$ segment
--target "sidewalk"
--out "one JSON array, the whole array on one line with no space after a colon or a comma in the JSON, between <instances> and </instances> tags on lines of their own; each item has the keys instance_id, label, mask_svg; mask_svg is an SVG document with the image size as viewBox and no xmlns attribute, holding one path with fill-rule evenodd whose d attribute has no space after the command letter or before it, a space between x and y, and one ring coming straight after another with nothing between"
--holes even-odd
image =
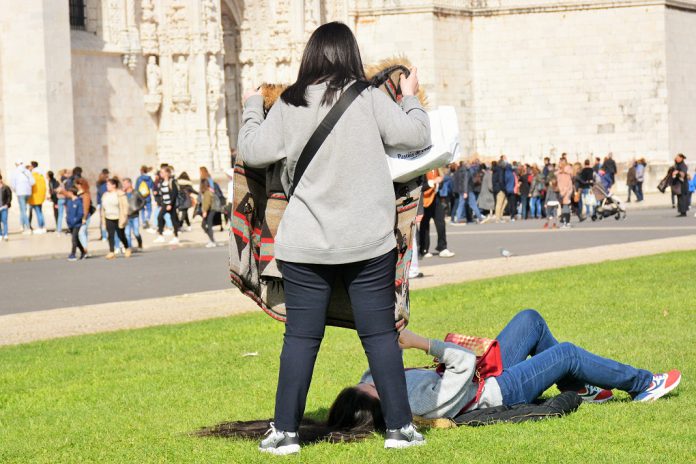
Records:
<instances>
[{"instance_id":1,"label":"sidewalk","mask_svg":"<svg viewBox=\"0 0 696 464\"><path fill-rule=\"evenodd\" d=\"M48 221L49 232L41 235L24 235L17 231L19 227L18 222L14 233L10 233L8 242L0 241L0 263L45 259L58 259L67 258L71 248L71 237L67 234L57 234L52 231L53 221L52 216ZM192 223L192 231L188 232L184 229L179 232L180 245L169 245L168 241L174 236L165 236L166 242L162 243L153 243L158 235L141 230L144 251L163 249L174 249L178 247L201 247L208 243L208 238L201 228L201 218L197 217ZM108 242L100 240L100 233L97 226L90 223L88 252L91 257L105 256L108 252ZM220 227L216 225L214 235L219 247L228 241L228 230L221 232Z\"/></svg>"},{"instance_id":2,"label":"sidewalk","mask_svg":"<svg viewBox=\"0 0 696 464\"><path fill-rule=\"evenodd\" d=\"M52 232L42 235L22 235L19 223L19 212L14 202L10 211L9 224L10 234L8 242L0 242L0 263L53 258L66 258L69 253L71 241L68 235L59 236ZM180 247L197 247L204 246L207 242L207 237L201 228L201 218L197 217L192 223L192 232L180 232ZM669 194L647 193L643 202L626 203L627 211L656 208L671 204ZM89 252L91 256L102 256L109 252L107 242L99 241L98 214L92 221L89 231ZM175 248L167 243L159 244L152 243L157 236L143 231L144 249L149 250ZM46 203L44 207L44 214L49 231L53 231L55 227L52 211L52 204ZM219 245L228 241L228 231L221 232L216 226L215 238ZM625 192L620 192L620 198L625 201Z\"/></svg>"}]
</instances>

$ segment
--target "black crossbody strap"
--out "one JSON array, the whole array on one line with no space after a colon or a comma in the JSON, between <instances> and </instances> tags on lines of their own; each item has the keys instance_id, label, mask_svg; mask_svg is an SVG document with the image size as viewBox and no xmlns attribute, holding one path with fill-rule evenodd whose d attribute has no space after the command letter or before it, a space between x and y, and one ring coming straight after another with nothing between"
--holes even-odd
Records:
<instances>
[{"instance_id":1,"label":"black crossbody strap","mask_svg":"<svg viewBox=\"0 0 696 464\"><path fill-rule=\"evenodd\" d=\"M327 114L312 135L302 151L295 167L293 179L293 183L290 189L289 198L293 195L295 189L298 185L304 173L311 161L342 115L360 93L370 85L366 82L356 81L342 94L336 103Z\"/></svg>"}]
</instances>

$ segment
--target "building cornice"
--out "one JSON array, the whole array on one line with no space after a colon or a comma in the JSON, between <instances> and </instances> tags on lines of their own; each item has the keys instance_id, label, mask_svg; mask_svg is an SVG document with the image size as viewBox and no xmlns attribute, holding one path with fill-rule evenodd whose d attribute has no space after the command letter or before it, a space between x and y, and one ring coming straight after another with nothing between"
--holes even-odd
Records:
<instances>
[{"instance_id":1,"label":"building cornice","mask_svg":"<svg viewBox=\"0 0 696 464\"><path fill-rule=\"evenodd\" d=\"M534 3L491 7L487 6L485 1L472 1L466 6L458 6L451 2L416 2L410 5L376 7L364 6L366 7L357 6L349 11L350 16L357 18L369 16L399 15L406 14L430 14L448 16L489 16L523 14L548 13L604 9L645 7L662 6L668 8L696 13L696 1L692 0L621 0L617 1L597 0L586 0L581 2L561 2L550 4L544 4Z\"/></svg>"}]
</instances>

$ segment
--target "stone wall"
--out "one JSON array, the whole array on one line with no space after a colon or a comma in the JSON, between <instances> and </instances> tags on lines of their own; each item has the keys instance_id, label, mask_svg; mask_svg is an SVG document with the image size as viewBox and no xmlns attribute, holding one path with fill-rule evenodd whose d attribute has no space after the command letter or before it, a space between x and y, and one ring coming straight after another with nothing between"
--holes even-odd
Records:
<instances>
[{"instance_id":1,"label":"stone wall","mask_svg":"<svg viewBox=\"0 0 696 464\"><path fill-rule=\"evenodd\" d=\"M669 138L670 160L677 153L681 152L685 154L690 167L696 167L696 20L696 12L688 12L669 8L666 12L667 38L666 45L669 118Z\"/></svg>"},{"instance_id":2,"label":"stone wall","mask_svg":"<svg viewBox=\"0 0 696 464\"><path fill-rule=\"evenodd\" d=\"M101 50L97 37L86 32L72 31L73 49L72 54L73 74L73 103L76 163L84 168L89 178L94 178L101 169L107 167L112 173L122 177L137 175L139 166L146 163L151 166L157 163L157 126L153 117L146 110L142 102L145 91L143 60L139 60L136 69L132 72L124 65L120 54ZM70 166L54 166L58 168Z\"/></svg>"},{"instance_id":3,"label":"stone wall","mask_svg":"<svg viewBox=\"0 0 696 464\"><path fill-rule=\"evenodd\" d=\"M612 150L618 162L642 156L651 159L665 160L669 156L668 135L669 128L665 54L665 9L662 5L645 7L600 9L579 9L572 11L478 16L474 18L474 102L476 117L476 149L479 153L496 155L500 153L535 161L546 155L567 152L571 161L589 156L603 156Z\"/></svg>"}]
</instances>

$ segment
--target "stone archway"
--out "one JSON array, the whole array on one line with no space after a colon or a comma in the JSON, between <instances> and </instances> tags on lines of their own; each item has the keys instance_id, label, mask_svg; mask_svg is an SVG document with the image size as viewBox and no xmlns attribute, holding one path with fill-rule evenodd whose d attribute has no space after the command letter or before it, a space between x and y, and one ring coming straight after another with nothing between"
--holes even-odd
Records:
<instances>
[{"instance_id":1,"label":"stone archway","mask_svg":"<svg viewBox=\"0 0 696 464\"><path fill-rule=\"evenodd\" d=\"M242 22L244 5L242 0L222 0L222 22L224 49L224 90L226 114L227 134L229 139L230 153L234 153L236 149L237 139L241 121L242 105L241 67L239 58L240 48L240 27Z\"/></svg>"}]
</instances>

